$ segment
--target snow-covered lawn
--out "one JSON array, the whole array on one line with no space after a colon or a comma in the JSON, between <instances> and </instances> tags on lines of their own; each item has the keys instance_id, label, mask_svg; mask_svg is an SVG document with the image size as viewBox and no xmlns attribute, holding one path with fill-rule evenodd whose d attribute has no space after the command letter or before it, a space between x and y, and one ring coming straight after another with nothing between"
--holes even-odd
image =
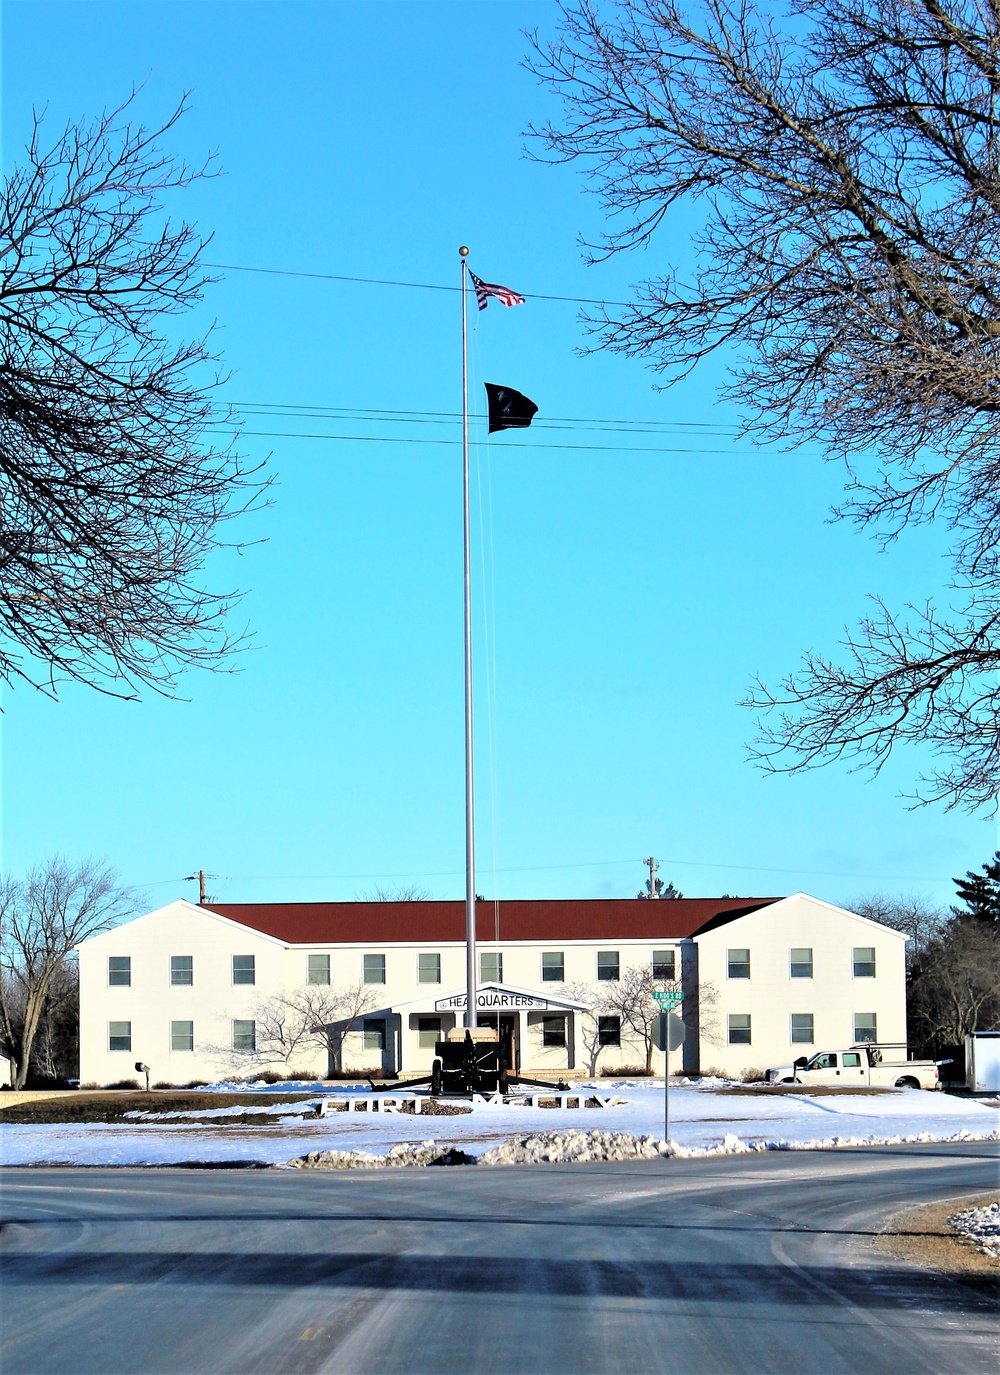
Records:
<instances>
[{"instance_id":1,"label":"snow-covered lawn","mask_svg":"<svg viewBox=\"0 0 1000 1375\"><path fill-rule=\"evenodd\" d=\"M321 1118L292 1117L308 1104L246 1109L226 1108L210 1110L219 1125L185 1122L184 1114L172 1113L153 1123L138 1122L0 1126L0 1160L9 1165L56 1163L91 1165L133 1165L235 1161L281 1164L315 1150L360 1150L381 1154L398 1143L434 1140L441 1146L455 1146L476 1157L507 1140L543 1132L602 1131L663 1138L663 1082L603 1080L593 1085L574 1085L625 1100L617 1107L580 1109L479 1105L468 1114L433 1118L382 1112L335 1112ZM916 1140L1000 1140L1000 1111L989 1103L916 1090L895 1090L883 1094L820 1096L727 1094L720 1084L670 1086L671 1140L681 1154L774 1147L802 1148ZM263 1126L226 1125L225 1119L244 1111L268 1114L274 1121ZM349 1096L379 1101L384 1097L324 1084L322 1096L336 1100ZM308 1089L309 1085L275 1085L276 1096Z\"/></svg>"}]
</instances>

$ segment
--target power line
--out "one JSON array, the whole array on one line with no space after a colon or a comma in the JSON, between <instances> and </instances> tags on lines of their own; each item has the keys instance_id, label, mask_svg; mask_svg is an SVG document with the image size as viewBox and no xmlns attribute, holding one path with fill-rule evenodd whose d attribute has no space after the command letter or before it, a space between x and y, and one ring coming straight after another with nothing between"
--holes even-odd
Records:
<instances>
[{"instance_id":1,"label":"power line","mask_svg":"<svg viewBox=\"0 0 1000 1375\"><path fill-rule=\"evenodd\" d=\"M297 271L205 262L202 266L214 270L243 272L252 274L299 278L311 280L322 280L400 288L460 293L462 288L458 286L415 282L391 279L376 279L348 275ZM527 300L547 301L628 308L632 303L618 301L532 293L522 293Z\"/></svg>"},{"instance_id":2,"label":"power line","mask_svg":"<svg viewBox=\"0 0 1000 1375\"><path fill-rule=\"evenodd\" d=\"M234 432L249 437L268 437L362 443L427 445L438 446L452 446L461 444L462 440L443 438L434 439L404 436L343 435L339 434L272 431L258 431L242 429ZM674 447L548 444L540 443L527 446L532 451L541 449L548 450L602 452L641 454L671 454L735 456L733 450L684 447Z\"/></svg>"},{"instance_id":3,"label":"power line","mask_svg":"<svg viewBox=\"0 0 1000 1375\"><path fill-rule=\"evenodd\" d=\"M305 414L369 417L377 418L408 417L426 418L428 422L461 419L461 412L446 412L367 407L316 406L306 403L251 402L232 401L228 404L233 408L244 412L260 414L298 412ZM635 426L646 425L658 428L695 428L730 433L741 433L738 426L722 426L715 422L703 422L626 418L568 417L550 416L547 421L578 425L612 425ZM470 412L470 419L489 419L486 413Z\"/></svg>"}]
</instances>

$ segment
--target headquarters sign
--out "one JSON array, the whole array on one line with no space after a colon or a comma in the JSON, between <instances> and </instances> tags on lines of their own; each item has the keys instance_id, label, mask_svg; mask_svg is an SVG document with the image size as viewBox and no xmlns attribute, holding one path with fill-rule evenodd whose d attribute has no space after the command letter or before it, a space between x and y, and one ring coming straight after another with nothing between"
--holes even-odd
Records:
<instances>
[{"instance_id":1,"label":"headquarters sign","mask_svg":"<svg viewBox=\"0 0 1000 1375\"><path fill-rule=\"evenodd\" d=\"M485 988L477 991L476 998L477 1011L485 1011L546 1008L550 1006L547 1000L527 993L507 991L499 988ZM465 1011L467 1004L467 996L465 992L435 1001L435 1011Z\"/></svg>"}]
</instances>

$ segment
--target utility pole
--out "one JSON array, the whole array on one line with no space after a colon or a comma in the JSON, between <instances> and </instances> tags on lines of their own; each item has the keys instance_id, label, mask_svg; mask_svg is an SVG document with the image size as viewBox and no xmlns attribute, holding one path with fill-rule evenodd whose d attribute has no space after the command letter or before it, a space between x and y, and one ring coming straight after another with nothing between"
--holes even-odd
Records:
<instances>
[{"instance_id":1,"label":"utility pole","mask_svg":"<svg viewBox=\"0 0 1000 1375\"><path fill-rule=\"evenodd\" d=\"M197 880L199 884L199 905L203 906L207 903L206 872L201 869L196 873L185 877L185 881L193 881Z\"/></svg>"},{"instance_id":2,"label":"utility pole","mask_svg":"<svg viewBox=\"0 0 1000 1375\"><path fill-rule=\"evenodd\" d=\"M643 859L643 863L649 867L650 875L648 883L650 898L657 898L658 894L656 884L656 875L658 868L658 863L655 857L651 856Z\"/></svg>"}]
</instances>

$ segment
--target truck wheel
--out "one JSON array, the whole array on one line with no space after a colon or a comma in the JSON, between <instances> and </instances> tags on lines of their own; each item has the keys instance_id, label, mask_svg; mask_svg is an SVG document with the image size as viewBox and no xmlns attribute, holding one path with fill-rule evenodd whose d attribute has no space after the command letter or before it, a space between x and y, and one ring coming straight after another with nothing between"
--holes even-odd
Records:
<instances>
[{"instance_id":1,"label":"truck wheel","mask_svg":"<svg viewBox=\"0 0 1000 1375\"><path fill-rule=\"evenodd\" d=\"M432 1096L437 1097L441 1095L443 1090L443 1084L442 1065L441 1061L436 1059L433 1063L431 1081L431 1090Z\"/></svg>"},{"instance_id":2,"label":"truck wheel","mask_svg":"<svg viewBox=\"0 0 1000 1375\"><path fill-rule=\"evenodd\" d=\"M907 1088L920 1089L920 1084L915 1078L908 1076L903 1076L895 1082L895 1087L900 1088Z\"/></svg>"}]
</instances>

